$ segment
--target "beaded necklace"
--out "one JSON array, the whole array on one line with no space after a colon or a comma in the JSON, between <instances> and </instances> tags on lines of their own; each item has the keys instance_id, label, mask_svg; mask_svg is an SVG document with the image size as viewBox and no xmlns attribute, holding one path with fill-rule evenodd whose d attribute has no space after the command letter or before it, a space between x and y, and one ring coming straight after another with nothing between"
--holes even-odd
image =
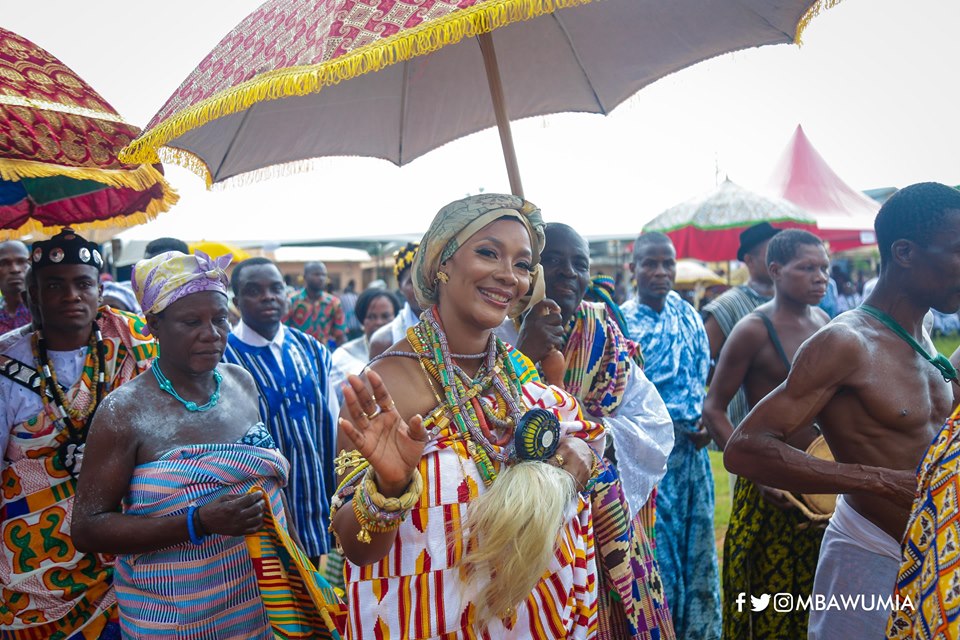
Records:
<instances>
[{"instance_id":1,"label":"beaded necklace","mask_svg":"<svg viewBox=\"0 0 960 640\"><path fill-rule=\"evenodd\" d=\"M423 320L408 331L407 337L422 368L431 380L436 380L444 390L442 399L434 392L445 414L454 424L458 432L465 437L467 448L487 486L497 477L495 462L502 464L513 456L513 429L523 413L521 406L521 385L513 368L509 363L505 346L491 333L485 352L472 357L484 359L476 376L471 377L453 362L455 354L451 354L446 336L434 307L424 312ZM480 395L493 387L496 406L492 408L480 400ZM506 432L503 437L497 439L490 429L490 423ZM440 422L436 411L427 418L431 422ZM441 425L437 424L431 432L434 437Z\"/></svg>"},{"instance_id":2,"label":"beaded necklace","mask_svg":"<svg viewBox=\"0 0 960 640\"><path fill-rule=\"evenodd\" d=\"M207 402L203 405L199 405L195 402L186 400L179 395L168 378L162 372L159 365L159 359L155 359L151 366L151 369L160 389L171 395L185 407L188 412L204 412L215 407L219 403L222 378L222 375L216 367L213 371L213 375L215 382L215 388Z\"/></svg>"},{"instance_id":3,"label":"beaded necklace","mask_svg":"<svg viewBox=\"0 0 960 640\"><path fill-rule=\"evenodd\" d=\"M60 422L61 430L67 431L67 438L58 448L57 455L66 470L76 479L77 473L76 466L83 448L88 431L96 410L105 394L105 348L99 326L94 320L88 345L84 366L84 371L91 356L95 354L91 373L88 378L81 372L80 383L93 385L93 389L88 389L88 402L83 406L75 406L83 395L78 391L73 402L69 401L57 379L55 369L48 355L46 341L40 328L35 331L32 338L32 351L41 375L40 380L40 394L45 412L54 417L55 424Z\"/></svg>"}]
</instances>

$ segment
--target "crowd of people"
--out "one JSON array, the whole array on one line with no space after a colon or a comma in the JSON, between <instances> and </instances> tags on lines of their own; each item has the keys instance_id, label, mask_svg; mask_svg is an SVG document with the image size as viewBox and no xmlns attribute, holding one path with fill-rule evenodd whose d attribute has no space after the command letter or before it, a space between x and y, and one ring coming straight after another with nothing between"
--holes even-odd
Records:
<instances>
[{"instance_id":1,"label":"crowd of people","mask_svg":"<svg viewBox=\"0 0 960 640\"><path fill-rule=\"evenodd\" d=\"M958 359L938 355L923 324L931 308L948 316L960 309L960 192L934 182L905 187L883 205L875 222L882 269L872 289L833 319L820 307L831 286L829 250L815 234L760 224L742 232L739 255L750 278L697 311L674 290L677 253L668 235L644 232L635 240L630 268L636 288L620 306L615 279L591 276L589 246L579 230L545 220L536 205L516 196L481 193L440 209L422 240L397 251L394 271L400 295L378 286L331 295L323 263L306 264L303 289L291 293L278 266L267 258L212 258L170 238L151 243L128 283L102 282L104 262L98 246L69 229L29 247L18 241L0 242L0 449L4 450L0 499L0 638L432 638L643 639L960 638L957 509L960 469ZM715 494L707 444L720 448L731 475L733 503L720 566L714 527ZM846 598L860 606L766 606L770 594L822 604ZM836 495L819 512L812 497Z\"/></svg>"}]
</instances>

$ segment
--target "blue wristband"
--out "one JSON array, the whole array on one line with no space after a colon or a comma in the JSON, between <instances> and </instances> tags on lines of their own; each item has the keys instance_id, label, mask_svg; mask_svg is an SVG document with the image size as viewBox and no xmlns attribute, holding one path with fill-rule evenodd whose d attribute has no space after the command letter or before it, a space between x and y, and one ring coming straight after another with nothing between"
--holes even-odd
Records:
<instances>
[{"instance_id":1,"label":"blue wristband","mask_svg":"<svg viewBox=\"0 0 960 640\"><path fill-rule=\"evenodd\" d=\"M199 546L203 543L204 536L198 536L195 527L194 518L198 508L196 504L189 504L187 512L187 523L189 538L192 544Z\"/></svg>"}]
</instances>

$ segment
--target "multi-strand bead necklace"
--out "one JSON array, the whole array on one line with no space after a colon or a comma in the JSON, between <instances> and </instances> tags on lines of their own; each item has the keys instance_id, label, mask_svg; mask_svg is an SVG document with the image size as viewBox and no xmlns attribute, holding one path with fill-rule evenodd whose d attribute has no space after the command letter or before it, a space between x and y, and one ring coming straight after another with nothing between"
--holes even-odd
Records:
<instances>
[{"instance_id":1,"label":"multi-strand bead necklace","mask_svg":"<svg viewBox=\"0 0 960 640\"><path fill-rule=\"evenodd\" d=\"M75 469L91 423L96 410L105 393L105 347L99 326L94 320L83 367L85 371L92 354L95 355L91 372L86 381L82 370L79 384L89 383L93 388L88 390L88 400L80 407L78 401L84 394L77 393L73 402L68 400L57 378L54 366L48 355L46 342L41 328L34 332L32 340L33 355L41 373L40 384L40 393L45 411L54 418L55 422L59 422L67 433L67 439L58 447L58 456L65 469L76 477Z\"/></svg>"},{"instance_id":2,"label":"multi-strand bead necklace","mask_svg":"<svg viewBox=\"0 0 960 640\"><path fill-rule=\"evenodd\" d=\"M442 415L453 421L458 432L466 437L467 449L477 466L485 483L489 485L498 476L494 462L501 464L512 458L513 431L522 414L520 382L511 364L505 346L492 333L485 351L478 354L451 354L446 335L433 307L424 312L423 321L408 330L407 338L415 352L411 354L402 354L416 357L434 390L434 379L443 390L443 399L433 390L443 413L435 411L425 420L424 425L434 437L441 427ZM481 359L482 363L475 377L469 376L455 363L457 359ZM494 407L481 401L480 395L492 388L494 392ZM497 438L490 426L502 431L502 436Z\"/></svg>"}]
</instances>

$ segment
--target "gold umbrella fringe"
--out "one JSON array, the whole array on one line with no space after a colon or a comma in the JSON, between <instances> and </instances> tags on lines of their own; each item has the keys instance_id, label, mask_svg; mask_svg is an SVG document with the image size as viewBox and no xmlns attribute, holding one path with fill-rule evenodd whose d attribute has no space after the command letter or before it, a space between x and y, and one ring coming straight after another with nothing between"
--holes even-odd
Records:
<instances>
[{"instance_id":1,"label":"gold umbrella fringe","mask_svg":"<svg viewBox=\"0 0 960 640\"><path fill-rule=\"evenodd\" d=\"M562 9L588 4L593 0L493 0L446 16L357 49L334 60L315 65L292 67L264 73L250 80L215 94L145 131L119 153L121 161L131 163L153 163L161 161L158 150L175 138L216 119L245 110L258 102L317 93L325 87L369 73L375 72L397 63L431 53L445 46L518 22L538 17ZM195 155L180 149L167 150L164 159L181 165L205 178L208 188L212 183L212 176L206 164Z\"/></svg>"},{"instance_id":2,"label":"gold umbrella fringe","mask_svg":"<svg viewBox=\"0 0 960 640\"><path fill-rule=\"evenodd\" d=\"M162 184L165 192L173 190L166 181L162 173L150 164L141 164L134 169L104 169L88 167L75 167L28 160L0 158L0 179L12 182L27 178L45 178L62 176L78 180L92 180L113 187L134 189L143 192L158 183Z\"/></svg>"},{"instance_id":3,"label":"gold umbrella fringe","mask_svg":"<svg viewBox=\"0 0 960 640\"><path fill-rule=\"evenodd\" d=\"M145 210L118 217L81 223L70 224L69 226L79 232L98 229L112 229L119 230L151 221L158 215L170 209L179 199L179 195L169 186L163 190L163 197L152 199ZM52 236L66 225L47 225L32 219L17 229L0 229L0 241L21 238L29 234Z\"/></svg>"},{"instance_id":4,"label":"gold umbrella fringe","mask_svg":"<svg viewBox=\"0 0 960 640\"><path fill-rule=\"evenodd\" d=\"M832 8L840 4L843 0L817 0L807 11L798 23L795 33L794 42L798 45L803 45L802 38L803 33L809 24L818 16L823 12Z\"/></svg>"}]
</instances>

